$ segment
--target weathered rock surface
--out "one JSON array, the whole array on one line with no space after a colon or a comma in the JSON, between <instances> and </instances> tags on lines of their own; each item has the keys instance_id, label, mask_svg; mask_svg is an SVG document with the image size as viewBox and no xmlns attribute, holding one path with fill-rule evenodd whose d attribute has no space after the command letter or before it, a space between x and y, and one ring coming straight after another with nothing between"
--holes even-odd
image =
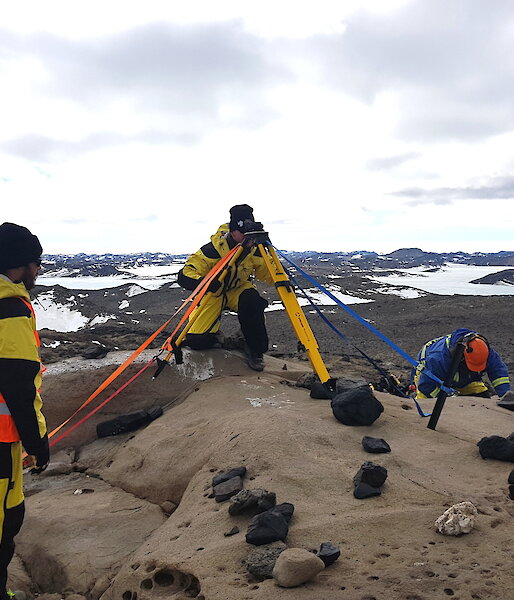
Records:
<instances>
[{"instance_id":1,"label":"weathered rock surface","mask_svg":"<svg viewBox=\"0 0 514 600\"><path fill-rule=\"evenodd\" d=\"M453 505L442 514L435 522L435 526L438 532L447 535L456 536L470 533L474 526L478 512L475 506L470 502L466 501Z\"/></svg>"},{"instance_id":2,"label":"weathered rock surface","mask_svg":"<svg viewBox=\"0 0 514 600\"><path fill-rule=\"evenodd\" d=\"M256 545L260 545L269 544L278 541L285 541L288 534L289 526L294 510L294 506L289 503L283 503L271 509L257 515L250 521L246 537L246 542Z\"/></svg>"},{"instance_id":3,"label":"weathered rock surface","mask_svg":"<svg viewBox=\"0 0 514 600\"><path fill-rule=\"evenodd\" d=\"M287 549L287 545L282 542L275 542L275 543L254 548L250 552L245 560L245 562L247 569L252 575L258 579L271 579L273 576L273 571L277 558L283 551Z\"/></svg>"},{"instance_id":4,"label":"weathered rock surface","mask_svg":"<svg viewBox=\"0 0 514 600\"><path fill-rule=\"evenodd\" d=\"M27 510L23 527L17 538L17 552L26 566L31 579L37 582L42 592L60 592L71 585L74 591L81 594L89 594L99 578L114 569L130 556L154 530L167 521L159 507L112 487L103 481L75 473L67 477L47 479L53 486L26 499ZM75 489L94 489L94 494L74 494Z\"/></svg>"},{"instance_id":5,"label":"weathered rock surface","mask_svg":"<svg viewBox=\"0 0 514 600\"><path fill-rule=\"evenodd\" d=\"M298 586L312 579L321 571L325 568L323 561L318 557L305 549L295 548L289 548L281 553L277 559L273 571L273 577L279 586L289 588Z\"/></svg>"},{"instance_id":6,"label":"weathered rock surface","mask_svg":"<svg viewBox=\"0 0 514 600\"><path fill-rule=\"evenodd\" d=\"M245 489L230 498L229 513L234 516L243 513L249 513L258 514L270 509L276 505L276 494L263 489Z\"/></svg>"}]
</instances>

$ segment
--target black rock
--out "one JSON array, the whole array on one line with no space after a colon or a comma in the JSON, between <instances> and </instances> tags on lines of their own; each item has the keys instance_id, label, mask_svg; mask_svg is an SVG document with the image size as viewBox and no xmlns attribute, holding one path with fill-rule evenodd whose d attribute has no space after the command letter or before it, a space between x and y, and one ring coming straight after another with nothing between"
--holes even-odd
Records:
<instances>
[{"instance_id":1,"label":"black rock","mask_svg":"<svg viewBox=\"0 0 514 600\"><path fill-rule=\"evenodd\" d=\"M86 348L81 352L81 357L88 359L99 359L105 357L110 349L100 345L95 344L90 346Z\"/></svg>"},{"instance_id":2,"label":"black rock","mask_svg":"<svg viewBox=\"0 0 514 600\"><path fill-rule=\"evenodd\" d=\"M335 393L331 392L320 382L314 382L311 387L310 397L316 399L330 399L334 397Z\"/></svg>"},{"instance_id":3,"label":"black rock","mask_svg":"<svg viewBox=\"0 0 514 600\"><path fill-rule=\"evenodd\" d=\"M251 512L255 514L261 513L272 508L276 505L276 494L262 489L244 489L230 499L229 514L236 515L246 512Z\"/></svg>"},{"instance_id":4,"label":"black rock","mask_svg":"<svg viewBox=\"0 0 514 600\"><path fill-rule=\"evenodd\" d=\"M366 386L369 384L363 379L358 379L354 380L348 379L338 378L336 382L336 393L338 394L360 387Z\"/></svg>"},{"instance_id":5,"label":"black rock","mask_svg":"<svg viewBox=\"0 0 514 600\"><path fill-rule=\"evenodd\" d=\"M235 477L239 477L244 478L247 469L244 466L233 468L225 472L220 473L212 478L212 487L218 486L217 485Z\"/></svg>"},{"instance_id":6,"label":"black rock","mask_svg":"<svg viewBox=\"0 0 514 600\"><path fill-rule=\"evenodd\" d=\"M514 432L512 432L508 437L507 435L507 439L514 441Z\"/></svg>"},{"instance_id":7,"label":"black rock","mask_svg":"<svg viewBox=\"0 0 514 600\"><path fill-rule=\"evenodd\" d=\"M508 483L510 484L514 484L514 468L509 475L508 479Z\"/></svg>"},{"instance_id":8,"label":"black rock","mask_svg":"<svg viewBox=\"0 0 514 600\"><path fill-rule=\"evenodd\" d=\"M266 579L270 579L274 576L272 574L275 563L278 557L287 547L283 542L276 542L276 543L252 549L245 561L247 570L256 578L261 580Z\"/></svg>"},{"instance_id":9,"label":"black rock","mask_svg":"<svg viewBox=\"0 0 514 600\"><path fill-rule=\"evenodd\" d=\"M372 453L387 453L392 451L388 443L384 439L367 436L364 436L362 440L362 445L365 451Z\"/></svg>"},{"instance_id":10,"label":"black rock","mask_svg":"<svg viewBox=\"0 0 514 600\"><path fill-rule=\"evenodd\" d=\"M240 476L234 477L217 485L213 487L213 491L215 495L216 502L222 502L230 498L239 492L243 489L243 482Z\"/></svg>"},{"instance_id":11,"label":"black rock","mask_svg":"<svg viewBox=\"0 0 514 600\"><path fill-rule=\"evenodd\" d=\"M373 394L370 387L366 385L336 395L331 402L332 411L336 419L346 425L353 426L369 426L377 419L384 410L383 406L380 402Z\"/></svg>"},{"instance_id":12,"label":"black rock","mask_svg":"<svg viewBox=\"0 0 514 600\"><path fill-rule=\"evenodd\" d=\"M295 507L292 503L281 503L272 508L270 512L273 512L282 516L286 519L287 523L289 523L293 515Z\"/></svg>"},{"instance_id":13,"label":"black rock","mask_svg":"<svg viewBox=\"0 0 514 600\"><path fill-rule=\"evenodd\" d=\"M481 457L485 459L490 458L508 462L514 462L514 441L500 436L496 436L483 437L477 444Z\"/></svg>"},{"instance_id":14,"label":"black rock","mask_svg":"<svg viewBox=\"0 0 514 600\"><path fill-rule=\"evenodd\" d=\"M329 542L325 542L321 544L319 551L315 554L322 560L326 567L332 565L340 556L341 552L339 547Z\"/></svg>"},{"instance_id":15,"label":"black rock","mask_svg":"<svg viewBox=\"0 0 514 600\"><path fill-rule=\"evenodd\" d=\"M224 533L224 536L227 537L234 535L240 532L239 528L236 526L229 531Z\"/></svg>"},{"instance_id":16,"label":"black rock","mask_svg":"<svg viewBox=\"0 0 514 600\"><path fill-rule=\"evenodd\" d=\"M362 483L364 483L374 488L380 488L385 482L387 478L387 469L384 467L368 461L363 463L359 470L353 479L354 485L356 487Z\"/></svg>"},{"instance_id":17,"label":"black rock","mask_svg":"<svg viewBox=\"0 0 514 600\"><path fill-rule=\"evenodd\" d=\"M246 541L251 544L258 546L278 541L285 541L288 534L289 520L286 516L286 511L282 509L276 510L283 505L278 506L255 516L250 522L246 536ZM287 513L292 516L292 512L287 511Z\"/></svg>"},{"instance_id":18,"label":"black rock","mask_svg":"<svg viewBox=\"0 0 514 600\"><path fill-rule=\"evenodd\" d=\"M513 485L509 485L509 496L513 501L514 499L514 483Z\"/></svg>"},{"instance_id":19,"label":"black rock","mask_svg":"<svg viewBox=\"0 0 514 600\"><path fill-rule=\"evenodd\" d=\"M373 487L365 483L359 483L354 490L354 497L358 499L363 499L375 496L381 495L381 489Z\"/></svg>"},{"instance_id":20,"label":"black rock","mask_svg":"<svg viewBox=\"0 0 514 600\"><path fill-rule=\"evenodd\" d=\"M301 387L306 388L310 390L312 386L315 382L319 382L319 378L316 374L312 372L308 372L301 375L296 382L296 387Z\"/></svg>"}]
</instances>

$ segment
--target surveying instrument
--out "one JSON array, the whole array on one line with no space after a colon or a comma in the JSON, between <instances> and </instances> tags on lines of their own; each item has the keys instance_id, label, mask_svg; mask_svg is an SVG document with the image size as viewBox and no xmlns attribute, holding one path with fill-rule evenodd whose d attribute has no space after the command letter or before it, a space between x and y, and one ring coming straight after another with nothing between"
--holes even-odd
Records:
<instances>
[{"instance_id":1,"label":"surveying instrument","mask_svg":"<svg viewBox=\"0 0 514 600\"><path fill-rule=\"evenodd\" d=\"M249 230L244 232L244 240L234 248L232 256L216 277L222 285L231 267L235 266L247 256L252 248L256 246L259 250L288 316L297 337L299 350L305 351L314 371L329 392L335 391L335 379L331 379L320 353L318 344L310 326L300 306L292 284L281 263L268 237L268 232L264 231L261 224L249 221L247 225ZM173 334L167 339L161 348L169 350L167 356L163 359L156 358L158 366L153 378L157 378L173 355L177 365L183 363L183 356L181 345L194 322L201 312L201 298L195 311L191 313L188 322L181 331ZM207 291L208 283L202 296L207 298L211 292Z\"/></svg>"}]
</instances>

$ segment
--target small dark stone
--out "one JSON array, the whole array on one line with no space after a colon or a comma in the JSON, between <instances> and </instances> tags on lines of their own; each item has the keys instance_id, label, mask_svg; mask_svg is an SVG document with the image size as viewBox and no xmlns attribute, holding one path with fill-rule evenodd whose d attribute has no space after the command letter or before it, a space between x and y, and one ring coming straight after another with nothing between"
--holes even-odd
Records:
<instances>
[{"instance_id":1,"label":"small dark stone","mask_svg":"<svg viewBox=\"0 0 514 600\"><path fill-rule=\"evenodd\" d=\"M283 542L277 542L272 544L258 547L251 550L245 561L247 570L256 578L261 580L266 579L270 579L274 576L272 574L275 563L278 557L287 547Z\"/></svg>"},{"instance_id":2,"label":"small dark stone","mask_svg":"<svg viewBox=\"0 0 514 600\"><path fill-rule=\"evenodd\" d=\"M287 364L285 362L282 368L282 370L288 370Z\"/></svg>"},{"instance_id":3,"label":"small dark stone","mask_svg":"<svg viewBox=\"0 0 514 600\"><path fill-rule=\"evenodd\" d=\"M99 359L105 357L109 351L109 348L99 345L94 344L84 349L81 353L81 357L88 359Z\"/></svg>"},{"instance_id":4,"label":"small dark stone","mask_svg":"<svg viewBox=\"0 0 514 600\"><path fill-rule=\"evenodd\" d=\"M247 468L244 466L233 468L225 472L222 472L212 478L212 487L218 486L217 485L235 477L239 477L244 478Z\"/></svg>"},{"instance_id":5,"label":"small dark stone","mask_svg":"<svg viewBox=\"0 0 514 600\"><path fill-rule=\"evenodd\" d=\"M230 498L239 492L243 489L243 482L241 477L234 477L226 481L222 482L214 487L213 490L215 497L216 502L222 502Z\"/></svg>"},{"instance_id":6,"label":"small dark stone","mask_svg":"<svg viewBox=\"0 0 514 600\"><path fill-rule=\"evenodd\" d=\"M509 475L508 479L508 483L510 484L514 484L514 468Z\"/></svg>"},{"instance_id":7,"label":"small dark stone","mask_svg":"<svg viewBox=\"0 0 514 600\"><path fill-rule=\"evenodd\" d=\"M362 483L366 484L373 488L380 488L385 482L387 478L387 469L384 467L368 461L363 463L356 475L353 477L354 486L357 486Z\"/></svg>"},{"instance_id":8,"label":"small dark stone","mask_svg":"<svg viewBox=\"0 0 514 600\"><path fill-rule=\"evenodd\" d=\"M381 489L373 487L365 483L360 483L355 487L354 492L354 497L358 499L363 499L375 496L381 495Z\"/></svg>"},{"instance_id":9,"label":"small dark stone","mask_svg":"<svg viewBox=\"0 0 514 600\"><path fill-rule=\"evenodd\" d=\"M215 498L215 493L213 492L211 492L207 497L211 499L214 498Z\"/></svg>"},{"instance_id":10,"label":"small dark stone","mask_svg":"<svg viewBox=\"0 0 514 600\"><path fill-rule=\"evenodd\" d=\"M369 385L365 385L336 395L331 402L331 408L336 419L342 423L349 426L369 426L377 420L384 409L382 404L374 395Z\"/></svg>"},{"instance_id":11,"label":"small dark stone","mask_svg":"<svg viewBox=\"0 0 514 600\"><path fill-rule=\"evenodd\" d=\"M485 459L490 458L508 462L514 462L514 440L494 435L492 436L482 438L477 444L481 457Z\"/></svg>"},{"instance_id":12,"label":"small dark stone","mask_svg":"<svg viewBox=\"0 0 514 600\"><path fill-rule=\"evenodd\" d=\"M509 485L509 495L510 499L514 500L514 484L510 484L512 485Z\"/></svg>"},{"instance_id":13,"label":"small dark stone","mask_svg":"<svg viewBox=\"0 0 514 600\"><path fill-rule=\"evenodd\" d=\"M364 436L362 440L362 445L364 450L370 453L387 453L392 451L389 445L385 440L381 438L377 438L369 436Z\"/></svg>"},{"instance_id":14,"label":"small dark stone","mask_svg":"<svg viewBox=\"0 0 514 600\"><path fill-rule=\"evenodd\" d=\"M236 515L246 512L251 512L255 514L261 513L274 507L276 503L276 494L262 489L244 489L230 499L229 514Z\"/></svg>"},{"instance_id":15,"label":"small dark stone","mask_svg":"<svg viewBox=\"0 0 514 600\"><path fill-rule=\"evenodd\" d=\"M341 552L339 547L329 542L325 542L321 544L319 551L315 554L324 562L326 568L331 565L340 557Z\"/></svg>"},{"instance_id":16,"label":"small dark stone","mask_svg":"<svg viewBox=\"0 0 514 600\"><path fill-rule=\"evenodd\" d=\"M229 531L224 533L224 536L227 537L234 535L240 532L240 529L236 526Z\"/></svg>"},{"instance_id":17,"label":"small dark stone","mask_svg":"<svg viewBox=\"0 0 514 600\"><path fill-rule=\"evenodd\" d=\"M277 510L278 506L257 515L250 521L246 537L246 541L251 544L258 546L278 541L285 541L288 534L289 522L285 515L286 511L281 509ZM292 514L289 510L286 514Z\"/></svg>"},{"instance_id":18,"label":"small dark stone","mask_svg":"<svg viewBox=\"0 0 514 600\"><path fill-rule=\"evenodd\" d=\"M311 387L310 397L314 399L331 399L336 394L331 392L320 382L314 382Z\"/></svg>"}]
</instances>

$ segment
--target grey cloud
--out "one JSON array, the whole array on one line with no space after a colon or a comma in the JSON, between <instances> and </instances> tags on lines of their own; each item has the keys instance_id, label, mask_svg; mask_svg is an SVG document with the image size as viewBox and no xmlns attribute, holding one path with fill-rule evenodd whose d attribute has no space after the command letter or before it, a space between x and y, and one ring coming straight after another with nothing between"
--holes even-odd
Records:
<instances>
[{"instance_id":1,"label":"grey cloud","mask_svg":"<svg viewBox=\"0 0 514 600\"><path fill-rule=\"evenodd\" d=\"M125 145L132 143L143 143L154 145L173 143L184 145L191 145L197 143L200 138L199 134L187 133L168 133L161 131L145 131L140 134L126 135L114 132L97 132L77 141L70 141L38 135L27 135L9 140L0 145L3 150L10 154L28 159L33 161L48 162L72 159L85 153L106 148Z\"/></svg>"},{"instance_id":2,"label":"grey cloud","mask_svg":"<svg viewBox=\"0 0 514 600\"><path fill-rule=\"evenodd\" d=\"M0 58L8 59L29 57L39 61L47 73L45 83L34 82L33 86L48 97L63 97L100 115L113 103L122 101L133 109L133 122L142 133L135 135L118 132L108 133L98 132L79 142L69 142L39 138L30 140L34 145L31 149L26 138L12 140L5 146L15 153L27 156L69 153L75 154L114 144L127 138L155 144L172 142L182 144L196 143L207 131L220 127L232 127L250 129L262 127L278 116L267 101L266 94L273 86L292 80L292 73L274 56L269 43L243 31L238 21L214 24L180 26L164 23L156 23L107 37L77 41L42 33L19 37L0 29ZM221 109L227 104L234 110L228 114Z\"/></svg>"},{"instance_id":3,"label":"grey cloud","mask_svg":"<svg viewBox=\"0 0 514 600\"><path fill-rule=\"evenodd\" d=\"M321 65L325 83L372 105L381 92L393 92L397 95L400 116L396 132L403 138L424 142L445 139L476 139L514 129L514 13L510 0L495 0L491 2L474 0L416 0L397 10L384 14L359 13L350 17L342 34L312 37L304 47L306 54Z\"/></svg>"},{"instance_id":4,"label":"grey cloud","mask_svg":"<svg viewBox=\"0 0 514 600\"><path fill-rule=\"evenodd\" d=\"M371 159L366 162L366 167L370 170L384 170L393 168L401 165L408 161L418 158L421 153L412 152L401 154L385 157L379 157Z\"/></svg>"},{"instance_id":5,"label":"grey cloud","mask_svg":"<svg viewBox=\"0 0 514 600\"><path fill-rule=\"evenodd\" d=\"M446 187L431 189L417 188L419 187L407 188L391 193L394 196L408 199L406 204L410 206L415 206L424 204L447 205L452 204L455 200L476 199L482 200L495 199L514 199L514 176L506 176L494 178L489 182L484 185L452 188Z\"/></svg>"}]
</instances>

